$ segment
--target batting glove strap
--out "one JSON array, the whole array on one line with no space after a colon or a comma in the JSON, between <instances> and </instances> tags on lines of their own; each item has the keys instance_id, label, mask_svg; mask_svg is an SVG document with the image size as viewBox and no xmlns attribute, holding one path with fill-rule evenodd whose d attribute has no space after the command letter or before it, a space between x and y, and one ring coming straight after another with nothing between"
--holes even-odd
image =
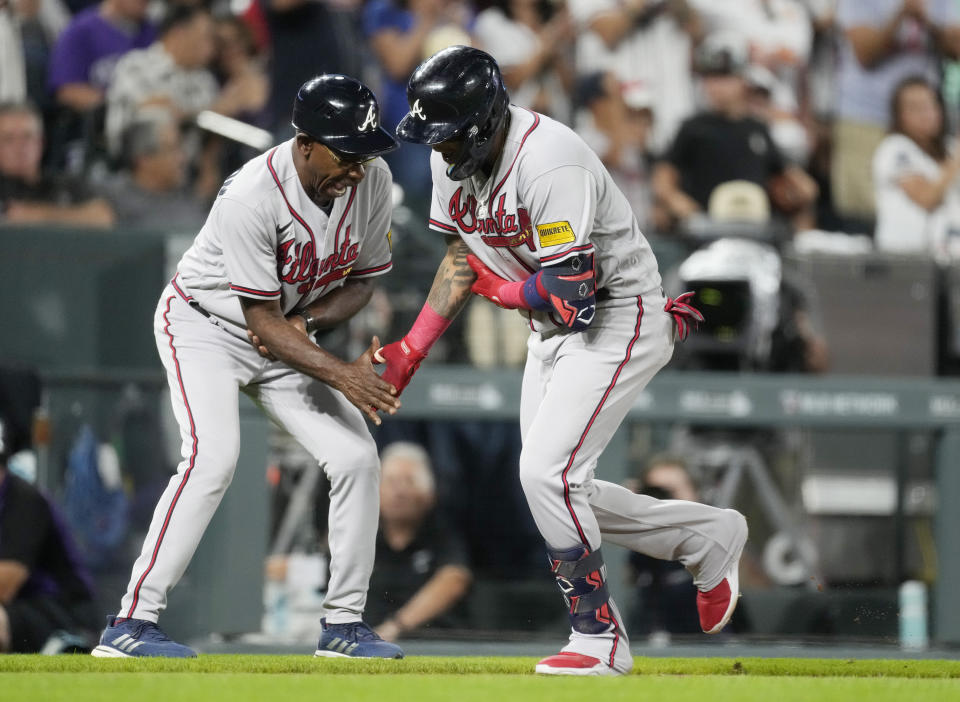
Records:
<instances>
[{"instance_id":1,"label":"batting glove strap","mask_svg":"<svg viewBox=\"0 0 960 702\"><path fill-rule=\"evenodd\" d=\"M700 322L704 322L704 317L700 311L688 302L694 296L695 292L686 292L675 298L668 297L664 309L667 312L673 317L677 328L677 334L682 342L686 339L691 327L696 328Z\"/></svg>"}]
</instances>

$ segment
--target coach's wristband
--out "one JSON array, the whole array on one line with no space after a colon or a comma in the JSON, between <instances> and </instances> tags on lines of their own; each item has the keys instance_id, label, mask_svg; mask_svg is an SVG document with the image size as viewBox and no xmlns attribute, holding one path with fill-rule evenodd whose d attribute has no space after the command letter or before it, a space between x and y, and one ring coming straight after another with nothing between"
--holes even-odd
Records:
<instances>
[{"instance_id":1,"label":"coach's wristband","mask_svg":"<svg viewBox=\"0 0 960 702\"><path fill-rule=\"evenodd\" d=\"M306 309L299 309L294 312L303 319L305 324L305 329L308 334L316 331L316 319L312 316L309 313Z\"/></svg>"}]
</instances>

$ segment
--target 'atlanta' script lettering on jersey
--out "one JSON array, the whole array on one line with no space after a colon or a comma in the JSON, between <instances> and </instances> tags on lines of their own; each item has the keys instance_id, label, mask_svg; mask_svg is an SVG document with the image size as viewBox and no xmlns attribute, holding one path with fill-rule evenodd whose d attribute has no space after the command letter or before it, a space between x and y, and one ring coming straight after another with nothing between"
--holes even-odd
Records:
<instances>
[{"instance_id":1,"label":"'atlanta' script lettering on jersey","mask_svg":"<svg viewBox=\"0 0 960 702\"><path fill-rule=\"evenodd\" d=\"M282 281L289 284L301 283L296 290L299 294L304 295L329 283L344 277L348 274L359 253L358 243L352 243L350 237L352 225L347 225L345 232L345 236L340 248L322 261L316 257L312 241L298 242L294 239L290 239L280 244L277 251L278 275Z\"/></svg>"},{"instance_id":2,"label":"'atlanta' script lettering on jersey","mask_svg":"<svg viewBox=\"0 0 960 702\"><path fill-rule=\"evenodd\" d=\"M452 221L465 233L479 232L483 242L492 247L514 247L525 243L531 251L536 249L531 237L532 231L528 213L522 208L518 208L518 214L507 214L505 206L506 194L502 194L498 199L496 208L490 217L481 218L477 216L477 199L471 194L463 201L463 187L456 189L449 202L448 209Z\"/></svg>"}]
</instances>

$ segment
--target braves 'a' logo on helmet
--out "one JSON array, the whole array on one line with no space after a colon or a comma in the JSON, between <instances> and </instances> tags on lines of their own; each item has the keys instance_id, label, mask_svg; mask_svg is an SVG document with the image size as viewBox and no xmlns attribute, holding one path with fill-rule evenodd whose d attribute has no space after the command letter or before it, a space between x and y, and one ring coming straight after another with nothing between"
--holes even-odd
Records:
<instances>
[{"instance_id":1,"label":"braves 'a' logo on helmet","mask_svg":"<svg viewBox=\"0 0 960 702\"><path fill-rule=\"evenodd\" d=\"M426 116L422 110L420 103L420 99L418 97L414 102L409 114L416 116L422 120L426 121Z\"/></svg>"},{"instance_id":2,"label":"braves 'a' logo on helmet","mask_svg":"<svg viewBox=\"0 0 960 702\"><path fill-rule=\"evenodd\" d=\"M369 125L372 129L376 129L378 124L376 112L374 105L371 104L368 109L365 119L361 125L359 125L359 131L364 132Z\"/></svg>"}]
</instances>

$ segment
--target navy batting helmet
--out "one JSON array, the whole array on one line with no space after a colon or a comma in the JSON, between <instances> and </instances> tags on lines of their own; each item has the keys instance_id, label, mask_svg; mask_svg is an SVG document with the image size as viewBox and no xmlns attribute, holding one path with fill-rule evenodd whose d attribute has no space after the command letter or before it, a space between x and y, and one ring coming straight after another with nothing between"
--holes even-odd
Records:
<instances>
[{"instance_id":1,"label":"navy batting helmet","mask_svg":"<svg viewBox=\"0 0 960 702\"><path fill-rule=\"evenodd\" d=\"M372 91L357 80L346 76L334 74L325 74L310 79L301 86L294 101L292 123L295 128L339 153L360 158L377 156L394 150L399 146L396 140L380 126L380 112L378 103Z\"/></svg>"},{"instance_id":2,"label":"navy batting helmet","mask_svg":"<svg viewBox=\"0 0 960 702\"><path fill-rule=\"evenodd\" d=\"M397 136L406 141L432 146L454 138L462 140L463 144L452 165L447 168L447 175L454 180L461 180L470 176L481 166L493 147L494 137L504 123L508 107L508 97L498 65L490 55L480 50L464 46L453 46L438 52L418 67L409 80L407 94L410 110L397 127Z\"/></svg>"}]
</instances>

